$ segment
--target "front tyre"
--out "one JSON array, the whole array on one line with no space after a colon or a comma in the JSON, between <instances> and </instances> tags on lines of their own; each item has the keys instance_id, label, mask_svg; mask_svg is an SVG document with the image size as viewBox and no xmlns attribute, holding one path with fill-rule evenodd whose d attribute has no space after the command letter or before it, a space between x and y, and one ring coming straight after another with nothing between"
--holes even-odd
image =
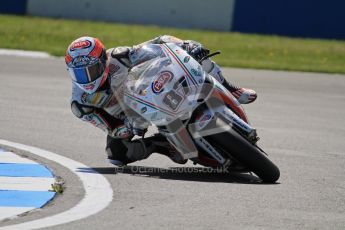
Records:
<instances>
[{"instance_id":1,"label":"front tyre","mask_svg":"<svg viewBox=\"0 0 345 230\"><path fill-rule=\"evenodd\" d=\"M215 119L207 125L206 129L210 130L214 130L216 132L206 132L211 135L204 136L204 138L216 147L218 146L232 158L242 164L248 169L253 172L266 183L273 183L277 181L280 176L280 172L277 166L271 161L267 157L261 150L254 145L249 142L228 125L225 119L220 116Z\"/></svg>"}]
</instances>

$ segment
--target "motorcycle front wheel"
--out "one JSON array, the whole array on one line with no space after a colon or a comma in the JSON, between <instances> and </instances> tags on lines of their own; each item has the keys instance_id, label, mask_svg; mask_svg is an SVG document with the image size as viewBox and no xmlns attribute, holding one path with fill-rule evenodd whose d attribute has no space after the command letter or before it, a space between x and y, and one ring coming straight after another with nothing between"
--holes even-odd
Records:
<instances>
[{"instance_id":1,"label":"motorcycle front wheel","mask_svg":"<svg viewBox=\"0 0 345 230\"><path fill-rule=\"evenodd\" d=\"M268 183L275 183L279 179L280 175L279 169L259 148L248 141L238 133L232 128L224 129L225 119L221 117L217 117L207 125L206 129L211 129L215 130L219 128L218 130L224 130L224 131L205 136L204 137L207 141L214 145L217 150L217 146L221 147L222 151L229 155L230 159L234 159L244 166L250 171L254 172L263 182Z\"/></svg>"}]
</instances>

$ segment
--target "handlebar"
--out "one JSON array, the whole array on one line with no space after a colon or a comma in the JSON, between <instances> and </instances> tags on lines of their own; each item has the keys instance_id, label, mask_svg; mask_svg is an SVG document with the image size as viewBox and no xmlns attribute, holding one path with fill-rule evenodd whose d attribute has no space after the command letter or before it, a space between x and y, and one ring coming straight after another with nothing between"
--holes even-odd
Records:
<instances>
[{"instance_id":1,"label":"handlebar","mask_svg":"<svg viewBox=\"0 0 345 230\"><path fill-rule=\"evenodd\" d=\"M221 52L220 51L216 51L216 52L209 54L202 58L199 62L200 64L205 60L213 56L221 54Z\"/></svg>"}]
</instances>

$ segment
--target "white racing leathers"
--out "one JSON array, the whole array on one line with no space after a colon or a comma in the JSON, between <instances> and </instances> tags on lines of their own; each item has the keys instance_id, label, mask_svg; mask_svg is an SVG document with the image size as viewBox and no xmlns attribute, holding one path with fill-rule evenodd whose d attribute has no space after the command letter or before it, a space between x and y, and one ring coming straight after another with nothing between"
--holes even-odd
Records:
<instances>
[{"instance_id":1,"label":"white racing leathers","mask_svg":"<svg viewBox=\"0 0 345 230\"><path fill-rule=\"evenodd\" d=\"M133 47L118 47L107 50L107 59L108 76L106 82L95 92L90 95L72 83L72 87L71 108L74 115L82 120L87 122L105 131L108 135L106 151L110 160L113 161L123 162L125 164L138 160L147 158L153 151L158 151L146 143L131 140L134 135L133 130L145 128L145 124L132 124L126 113L121 105L121 101L123 82L127 79L129 68L134 66L142 62L141 58L145 56L141 51L140 47L145 44L151 43L156 44L168 43L172 42L182 47L184 41L172 36L164 35ZM218 65L209 59L207 59L201 64L205 71L209 73L221 83L225 82L220 69Z\"/></svg>"}]
</instances>

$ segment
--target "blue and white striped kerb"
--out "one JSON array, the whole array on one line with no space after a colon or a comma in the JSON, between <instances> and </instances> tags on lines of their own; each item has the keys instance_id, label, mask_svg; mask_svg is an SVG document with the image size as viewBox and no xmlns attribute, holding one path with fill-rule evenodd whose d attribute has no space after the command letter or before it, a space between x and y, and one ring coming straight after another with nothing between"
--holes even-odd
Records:
<instances>
[{"instance_id":1,"label":"blue and white striped kerb","mask_svg":"<svg viewBox=\"0 0 345 230\"><path fill-rule=\"evenodd\" d=\"M8 152L0 148L0 220L14 217L20 214L43 206L54 197L55 193L48 190L52 188L51 187L55 180L53 175L46 167L28 159L19 156L11 152Z\"/></svg>"}]
</instances>

